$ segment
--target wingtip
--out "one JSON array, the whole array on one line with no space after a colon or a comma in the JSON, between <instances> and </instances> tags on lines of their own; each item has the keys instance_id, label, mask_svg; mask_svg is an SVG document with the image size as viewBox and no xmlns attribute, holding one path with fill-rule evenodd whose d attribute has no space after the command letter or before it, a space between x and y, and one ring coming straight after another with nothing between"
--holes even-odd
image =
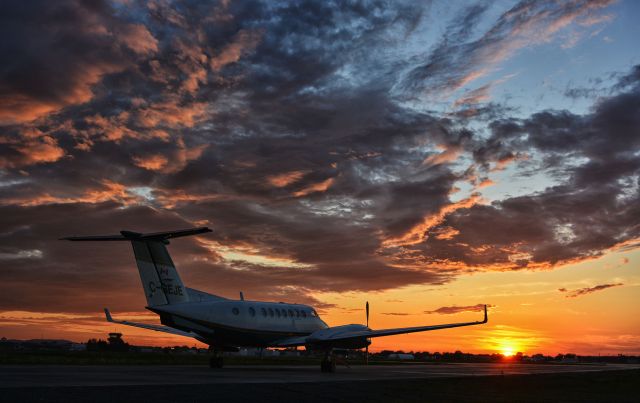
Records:
<instances>
[{"instance_id":1,"label":"wingtip","mask_svg":"<svg viewBox=\"0 0 640 403\"><path fill-rule=\"evenodd\" d=\"M105 315L108 322L113 322L113 320L111 316L110 312L108 308L104 308Z\"/></svg>"},{"instance_id":2,"label":"wingtip","mask_svg":"<svg viewBox=\"0 0 640 403\"><path fill-rule=\"evenodd\" d=\"M488 321L487 306L485 303L484 308L484 318L483 323L487 323Z\"/></svg>"}]
</instances>

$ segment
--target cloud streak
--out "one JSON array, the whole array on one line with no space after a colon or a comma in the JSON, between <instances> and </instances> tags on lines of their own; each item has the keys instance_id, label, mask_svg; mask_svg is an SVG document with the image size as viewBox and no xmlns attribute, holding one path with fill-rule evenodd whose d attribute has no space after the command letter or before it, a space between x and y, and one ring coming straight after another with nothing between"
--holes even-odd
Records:
<instances>
[{"instance_id":1,"label":"cloud streak","mask_svg":"<svg viewBox=\"0 0 640 403\"><path fill-rule=\"evenodd\" d=\"M622 283L609 283L607 284L602 284L591 287L587 287L574 290L568 290L565 288L560 288L559 290L560 292L567 293L566 298L575 298L579 297L610 288L625 285Z\"/></svg>"},{"instance_id":2,"label":"cloud streak","mask_svg":"<svg viewBox=\"0 0 640 403\"><path fill-rule=\"evenodd\" d=\"M442 314L447 315L460 313L465 312L480 312L484 310L484 304L475 304L477 305L463 306L446 306L438 308L434 310L428 311L424 311L424 313L429 314ZM486 306L490 307L493 305L488 305Z\"/></svg>"}]
</instances>

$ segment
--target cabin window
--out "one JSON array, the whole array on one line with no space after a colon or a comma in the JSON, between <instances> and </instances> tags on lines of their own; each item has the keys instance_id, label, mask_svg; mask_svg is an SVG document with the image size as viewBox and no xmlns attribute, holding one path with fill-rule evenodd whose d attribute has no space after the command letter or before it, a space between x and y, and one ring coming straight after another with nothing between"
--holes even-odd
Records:
<instances>
[{"instance_id":1,"label":"cabin window","mask_svg":"<svg viewBox=\"0 0 640 403\"><path fill-rule=\"evenodd\" d=\"M296 314L296 318L297 316L299 319L300 315L300 311L297 309L295 310Z\"/></svg>"},{"instance_id":2,"label":"cabin window","mask_svg":"<svg viewBox=\"0 0 640 403\"><path fill-rule=\"evenodd\" d=\"M272 308L269 308L268 311L269 311L269 315L270 317L274 317L274 312Z\"/></svg>"},{"instance_id":3,"label":"cabin window","mask_svg":"<svg viewBox=\"0 0 640 403\"><path fill-rule=\"evenodd\" d=\"M276 308L275 310L277 315L277 317L281 317L281 313L279 309Z\"/></svg>"},{"instance_id":4,"label":"cabin window","mask_svg":"<svg viewBox=\"0 0 640 403\"><path fill-rule=\"evenodd\" d=\"M302 317L305 318L307 317L307 315L305 311L303 309L301 312Z\"/></svg>"},{"instance_id":5,"label":"cabin window","mask_svg":"<svg viewBox=\"0 0 640 403\"><path fill-rule=\"evenodd\" d=\"M282 309L283 318L284 317L286 318L287 317L287 313L286 309Z\"/></svg>"},{"instance_id":6,"label":"cabin window","mask_svg":"<svg viewBox=\"0 0 640 403\"><path fill-rule=\"evenodd\" d=\"M255 309L252 307L250 307L249 310L250 315L253 317L255 317L256 311L255 313Z\"/></svg>"},{"instance_id":7,"label":"cabin window","mask_svg":"<svg viewBox=\"0 0 640 403\"><path fill-rule=\"evenodd\" d=\"M239 315L239 309L237 307L233 307L232 310L233 314L235 315Z\"/></svg>"},{"instance_id":8,"label":"cabin window","mask_svg":"<svg viewBox=\"0 0 640 403\"><path fill-rule=\"evenodd\" d=\"M264 317L268 316L267 315L267 312L265 308L261 308L261 312Z\"/></svg>"},{"instance_id":9,"label":"cabin window","mask_svg":"<svg viewBox=\"0 0 640 403\"><path fill-rule=\"evenodd\" d=\"M289 316L290 317L294 317L294 314L292 310L290 309L288 310Z\"/></svg>"}]
</instances>

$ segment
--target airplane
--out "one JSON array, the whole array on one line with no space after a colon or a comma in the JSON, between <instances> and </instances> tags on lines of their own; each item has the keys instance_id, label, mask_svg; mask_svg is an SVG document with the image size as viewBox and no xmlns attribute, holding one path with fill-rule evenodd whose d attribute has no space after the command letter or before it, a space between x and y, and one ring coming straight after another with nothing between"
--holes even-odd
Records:
<instances>
[{"instance_id":1,"label":"airplane","mask_svg":"<svg viewBox=\"0 0 640 403\"><path fill-rule=\"evenodd\" d=\"M122 230L119 235L75 236L60 238L69 241L129 241L132 245L147 303L146 309L158 314L162 325L147 324L114 319L108 309L104 309L107 321L115 323L193 338L209 346L213 353L209 363L212 368L221 368L223 364L222 353L226 351L238 351L240 347L282 348L303 346L307 349L323 353L321 372L335 372L336 354L341 351L367 348L367 354L371 338L483 324L488 321L486 304L482 321L374 330L368 327L369 305L366 306L367 325L355 324L328 326L320 317L315 309L309 305L278 302L248 301L240 292L240 300L234 300L186 287L180 277L166 247L170 239L212 232L207 226L166 232L142 233Z\"/></svg>"}]
</instances>

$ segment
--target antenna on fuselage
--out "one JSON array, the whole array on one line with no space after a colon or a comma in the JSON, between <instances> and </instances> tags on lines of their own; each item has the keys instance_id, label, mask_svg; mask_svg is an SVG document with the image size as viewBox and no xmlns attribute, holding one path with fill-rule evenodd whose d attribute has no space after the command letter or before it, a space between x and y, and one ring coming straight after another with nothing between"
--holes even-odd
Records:
<instances>
[{"instance_id":1,"label":"antenna on fuselage","mask_svg":"<svg viewBox=\"0 0 640 403\"><path fill-rule=\"evenodd\" d=\"M243 301L244 301L244 296L242 291L240 291L240 300Z\"/></svg>"},{"instance_id":2,"label":"antenna on fuselage","mask_svg":"<svg viewBox=\"0 0 640 403\"><path fill-rule=\"evenodd\" d=\"M366 305L366 323L367 329L369 326L369 304L367 300ZM368 347L368 343L365 348L365 364L368 365L369 358Z\"/></svg>"}]
</instances>

